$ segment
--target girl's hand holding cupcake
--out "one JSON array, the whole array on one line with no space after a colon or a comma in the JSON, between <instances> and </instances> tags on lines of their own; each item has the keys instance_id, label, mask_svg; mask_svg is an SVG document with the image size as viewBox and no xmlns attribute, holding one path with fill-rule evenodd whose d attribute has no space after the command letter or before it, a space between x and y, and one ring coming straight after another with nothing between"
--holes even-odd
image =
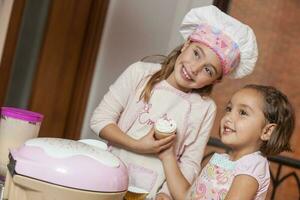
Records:
<instances>
[{"instance_id":1,"label":"girl's hand holding cupcake","mask_svg":"<svg viewBox=\"0 0 300 200\"><path fill-rule=\"evenodd\" d=\"M173 145L174 142L176 137L175 134L171 135L169 136L171 137L166 137L159 140L155 139L154 133L155 134L154 128L152 128L148 133L148 134L143 137L136 142L136 148L135 148L138 153L142 153L147 154L156 153L154 154L161 152L166 149Z\"/></svg>"}]
</instances>

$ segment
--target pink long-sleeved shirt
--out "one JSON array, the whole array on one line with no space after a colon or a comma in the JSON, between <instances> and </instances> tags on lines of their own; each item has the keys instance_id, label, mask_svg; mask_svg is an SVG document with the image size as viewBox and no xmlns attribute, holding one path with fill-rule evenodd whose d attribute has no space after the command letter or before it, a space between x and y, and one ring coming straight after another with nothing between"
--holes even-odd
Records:
<instances>
[{"instance_id":1,"label":"pink long-sleeved shirt","mask_svg":"<svg viewBox=\"0 0 300 200\"><path fill-rule=\"evenodd\" d=\"M191 184L197 176L201 167L200 165L213 123L215 117L216 109L215 103L209 98L203 98L199 94L191 93L185 93L173 87L165 80L157 84L154 88L148 104L139 99L141 92L152 74L153 74L161 68L160 64L137 62L128 67L118 79L110 86L109 90L95 110L91 119L90 125L93 131L101 136L101 130L106 126L112 123L118 125L123 132L136 139L139 139L147 134L155 121L161 117L173 118L177 124L177 138L175 146L175 151L181 171ZM151 155L137 154L113 147L113 152L117 155L126 163L129 168L130 183L151 190L148 198L154 198L156 193L163 192L169 194L164 175L162 165L159 159ZM143 177L148 176L148 183Z\"/></svg>"}]
</instances>

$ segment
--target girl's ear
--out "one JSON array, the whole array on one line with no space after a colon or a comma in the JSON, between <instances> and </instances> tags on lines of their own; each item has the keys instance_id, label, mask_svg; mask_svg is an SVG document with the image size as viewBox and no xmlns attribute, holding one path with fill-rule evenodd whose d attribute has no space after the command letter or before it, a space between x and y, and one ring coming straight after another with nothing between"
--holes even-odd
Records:
<instances>
[{"instance_id":1,"label":"girl's ear","mask_svg":"<svg viewBox=\"0 0 300 200\"><path fill-rule=\"evenodd\" d=\"M181 47L181 52L183 52L190 44L191 43L190 40L187 40L184 44L182 48Z\"/></svg>"},{"instance_id":2,"label":"girl's ear","mask_svg":"<svg viewBox=\"0 0 300 200\"><path fill-rule=\"evenodd\" d=\"M260 138L262 139L260 140L267 141L270 139L270 138L273 132L277 125L278 124L272 123L270 123L266 125L263 129L262 134Z\"/></svg>"}]
</instances>

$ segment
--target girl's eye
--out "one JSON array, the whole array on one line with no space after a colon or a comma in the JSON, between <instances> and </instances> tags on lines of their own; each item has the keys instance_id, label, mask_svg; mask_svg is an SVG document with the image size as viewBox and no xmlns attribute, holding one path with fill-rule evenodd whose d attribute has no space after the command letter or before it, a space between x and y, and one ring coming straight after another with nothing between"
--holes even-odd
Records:
<instances>
[{"instance_id":1,"label":"girl's eye","mask_svg":"<svg viewBox=\"0 0 300 200\"><path fill-rule=\"evenodd\" d=\"M200 58L200 54L197 50L193 50L194 54L194 55L198 60Z\"/></svg>"},{"instance_id":2,"label":"girl's eye","mask_svg":"<svg viewBox=\"0 0 300 200\"><path fill-rule=\"evenodd\" d=\"M240 110L239 113L241 115L248 115L248 113L244 110Z\"/></svg>"},{"instance_id":3,"label":"girl's eye","mask_svg":"<svg viewBox=\"0 0 300 200\"><path fill-rule=\"evenodd\" d=\"M212 71L209 67L205 67L204 69L207 74L211 77L213 76L213 72Z\"/></svg>"},{"instance_id":4,"label":"girl's eye","mask_svg":"<svg viewBox=\"0 0 300 200\"><path fill-rule=\"evenodd\" d=\"M225 111L226 112L231 112L231 108L232 109L230 106L226 106Z\"/></svg>"}]
</instances>

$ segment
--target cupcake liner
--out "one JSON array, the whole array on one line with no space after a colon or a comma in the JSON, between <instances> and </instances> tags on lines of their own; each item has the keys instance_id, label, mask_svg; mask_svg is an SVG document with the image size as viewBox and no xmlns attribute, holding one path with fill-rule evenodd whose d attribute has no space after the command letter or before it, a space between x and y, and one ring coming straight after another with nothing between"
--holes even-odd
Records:
<instances>
[{"instance_id":1,"label":"cupcake liner","mask_svg":"<svg viewBox=\"0 0 300 200\"><path fill-rule=\"evenodd\" d=\"M149 193L135 193L128 191L127 191L125 195L124 200L145 200L145 199L148 194Z\"/></svg>"},{"instance_id":2,"label":"cupcake liner","mask_svg":"<svg viewBox=\"0 0 300 200\"><path fill-rule=\"evenodd\" d=\"M155 129L155 135L154 133L155 138L159 140L170 136L174 134L175 134L176 130L171 132L162 132Z\"/></svg>"}]
</instances>

